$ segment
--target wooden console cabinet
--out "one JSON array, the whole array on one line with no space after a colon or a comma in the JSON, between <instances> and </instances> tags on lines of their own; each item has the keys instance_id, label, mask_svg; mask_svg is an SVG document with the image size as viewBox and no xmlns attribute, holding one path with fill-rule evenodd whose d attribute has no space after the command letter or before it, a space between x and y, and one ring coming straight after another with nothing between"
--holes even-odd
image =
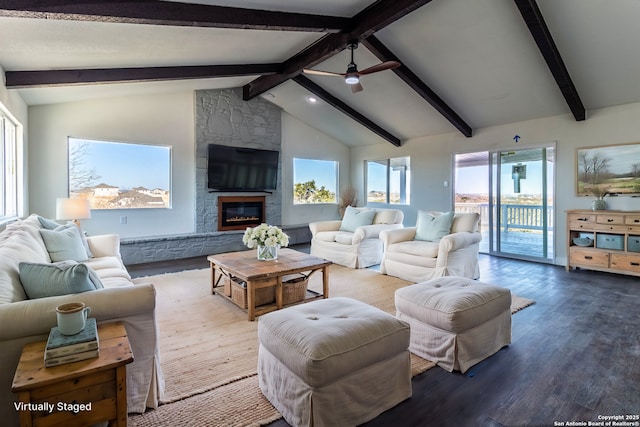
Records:
<instances>
[{"instance_id":1,"label":"wooden console cabinet","mask_svg":"<svg viewBox=\"0 0 640 427\"><path fill-rule=\"evenodd\" d=\"M604 210L600 211L584 210L567 210L568 260L566 269L570 271L575 268L582 268L631 275L640 276L640 211L616 211ZM588 237L594 241L590 246L586 247L575 244L574 239L581 237Z\"/></svg>"}]
</instances>

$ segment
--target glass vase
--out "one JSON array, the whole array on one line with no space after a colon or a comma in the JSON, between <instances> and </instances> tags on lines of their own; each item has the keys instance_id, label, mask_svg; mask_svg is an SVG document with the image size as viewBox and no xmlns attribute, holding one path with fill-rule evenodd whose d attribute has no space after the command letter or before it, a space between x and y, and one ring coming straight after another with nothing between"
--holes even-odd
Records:
<instances>
[{"instance_id":1,"label":"glass vase","mask_svg":"<svg viewBox=\"0 0 640 427\"><path fill-rule=\"evenodd\" d=\"M606 205L606 201L602 199L594 199L592 202L592 210L605 210L607 206Z\"/></svg>"},{"instance_id":2,"label":"glass vase","mask_svg":"<svg viewBox=\"0 0 640 427\"><path fill-rule=\"evenodd\" d=\"M274 260L278 258L278 253L279 245L271 246L258 245L257 250L257 260Z\"/></svg>"}]
</instances>

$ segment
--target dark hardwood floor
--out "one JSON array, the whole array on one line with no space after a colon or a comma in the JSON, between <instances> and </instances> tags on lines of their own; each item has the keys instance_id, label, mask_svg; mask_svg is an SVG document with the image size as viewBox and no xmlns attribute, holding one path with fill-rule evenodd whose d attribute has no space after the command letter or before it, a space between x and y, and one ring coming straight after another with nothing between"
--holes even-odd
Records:
<instances>
[{"instance_id":1,"label":"dark hardwood floor","mask_svg":"<svg viewBox=\"0 0 640 427\"><path fill-rule=\"evenodd\" d=\"M536 304L513 315L512 344L462 374L458 372L450 373L438 367L413 378L413 396L370 422L366 426L540 426L579 425L602 421L603 416L629 416L636 427L640 410L640 278L582 270L567 272L563 267L481 255L481 280L511 289L512 293L535 300ZM162 272L207 267L206 257L184 261L129 267L133 275L158 274ZM279 420L269 425L273 427L288 426L285 421Z\"/></svg>"}]
</instances>

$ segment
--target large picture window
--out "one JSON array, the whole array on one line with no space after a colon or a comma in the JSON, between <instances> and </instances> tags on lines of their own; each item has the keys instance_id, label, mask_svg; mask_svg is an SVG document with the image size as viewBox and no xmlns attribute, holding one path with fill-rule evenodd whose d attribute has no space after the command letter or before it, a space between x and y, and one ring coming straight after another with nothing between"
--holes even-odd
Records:
<instances>
[{"instance_id":1,"label":"large picture window","mask_svg":"<svg viewBox=\"0 0 640 427\"><path fill-rule=\"evenodd\" d=\"M293 196L294 204L308 204L337 203L338 162L334 161L309 159L293 158L294 180Z\"/></svg>"},{"instance_id":2,"label":"large picture window","mask_svg":"<svg viewBox=\"0 0 640 427\"><path fill-rule=\"evenodd\" d=\"M92 209L167 208L171 207L170 187L171 177L171 147L150 145L82 139L69 137L68 142L69 180L69 198L88 198Z\"/></svg>"},{"instance_id":3,"label":"large picture window","mask_svg":"<svg viewBox=\"0 0 640 427\"><path fill-rule=\"evenodd\" d=\"M395 158L366 162L367 203L404 204L410 204L410 157Z\"/></svg>"}]
</instances>

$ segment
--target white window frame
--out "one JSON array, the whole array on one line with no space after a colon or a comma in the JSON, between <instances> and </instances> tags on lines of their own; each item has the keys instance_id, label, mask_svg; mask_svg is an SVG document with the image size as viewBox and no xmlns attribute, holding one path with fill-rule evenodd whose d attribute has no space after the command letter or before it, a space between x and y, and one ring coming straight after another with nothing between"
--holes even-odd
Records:
<instances>
[{"instance_id":1,"label":"white window frame","mask_svg":"<svg viewBox=\"0 0 640 427\"><path fill-rule=\"evenodd\" d=\"M22 126L8 111L1 103L0 106L0 164L2 164L2 174L0 174L0 187L2 190L0 200L0 225L17 219L22 213L23 188L22 175Z\"/></svg>"},{"instance_id":2,"label":"white window frame","mask_svg":"<svg viewBox=\"0 0 640 427\"><path fill-rule=\"evenodd\" d=\"M367 187L366 196L367 204L409 205L410 205L410 156L402 156L404 157L390 158L386 159L365 161L365 180ZM381 165L385 168L384 175L385 187L384 191L385 195L384 200L371 200L370 195L371 191L378 190L370 187L370 183L374 180L369 175L369 163ZM396 178L398 181L397 185L398 191L398 200L391 199L393 183Z\"/></svg>"}]
</instances>

